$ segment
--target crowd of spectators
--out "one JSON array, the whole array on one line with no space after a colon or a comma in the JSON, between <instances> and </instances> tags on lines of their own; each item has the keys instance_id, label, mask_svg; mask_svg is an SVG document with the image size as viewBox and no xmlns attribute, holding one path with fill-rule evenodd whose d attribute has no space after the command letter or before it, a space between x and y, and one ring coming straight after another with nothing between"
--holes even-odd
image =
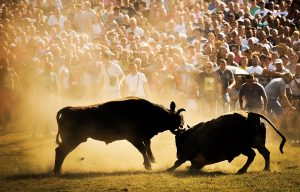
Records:
<instances>
[{"instance_id":1,"label":"crowd of spectators","mask_svg":"<svg viewBox=\"0 0 300 192\"><path fill-rule=\"evenodd\" d=\"M0 70L0 109L1 117L0 122L2 127L14 116L13 111L18 106L34 108L36 114L51 113L61 106L70 104L103 102L125 96L132 95L168 103L172 100L180 100L191 113L197 112L203 115L216 115L227 111L244 108L243 104L238 108L238 93L244 79L232 70L228 70L226 66L233 66L254 75L260 85L264 88L276 78L283 78L286 73L291 73L291 79L287 88L291 89L291 94L283 93L299 99L300 93L299 81L300 77L300 21L299 2L295 0L276 1L271 0L143 0L11 0L9 1L0 1L0 55L1 59ZM293 108L289 101L285 101L282 110Z\"/></svg>"}]
</instances>

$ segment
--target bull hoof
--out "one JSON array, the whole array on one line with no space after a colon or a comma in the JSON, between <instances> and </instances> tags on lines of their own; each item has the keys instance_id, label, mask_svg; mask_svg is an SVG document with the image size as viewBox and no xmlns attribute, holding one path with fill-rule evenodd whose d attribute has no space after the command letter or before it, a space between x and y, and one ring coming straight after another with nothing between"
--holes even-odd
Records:
<instances>
[{"instance_id":1,"label":"bull hoof","mask_svg":"<svg viewBox=\"0 0 300 192\"><path fill-rule=\"evenodd\" d=\"M264 168L263 171L270 171L270 168Z\"/></svg>"},{"instance_id":2,"label":"bull hoof","mask_svg":"<svg viewBox=\"0 0 300 192\"><path fill-rule=\"evenodd\" d=\"M154 157L153 157L149 159L151 163L156 163L156 161Z\"/></svg>"},{"instance_id":3,"label":"bull hoof","mask_svg":"<svg viewBox=\"0 0 300 192\"><path fill-rule=\"evenodd\" d=\"M61 170L53 170L53 171L55 175L56 176L60 176L61 174Z\"/></svg>"},{"instance_id":4,"label":"bull hoof","mask_svg":"<svg viewBox=\"0 0 300 192\"><path fill-rule=\"evenodd\" d=\"M152 170L151 164L150 163L148 164L144 163L144 166L146 170Z\"/></svg>"},{"instance_id":5,"label":"bull hoof","mask_svg":"<svg viewBox=\"0 0 300 192\"><path fill-rule=\"evenodd\" d=\"M242 174L246 173L246 170L240 170L236 173L238 174Z\"/></svg>"},{"instance_id":6,"label":"bull hoof","mask_svg":"<svg viewBox=\"0 0 300 192\"><path fill-rule=\"evenodd\" d=\"M170 173L173 172L174 172L174 168L172 167L170 168L169 168L165 171Z\"/></svg>"}]
</instances>

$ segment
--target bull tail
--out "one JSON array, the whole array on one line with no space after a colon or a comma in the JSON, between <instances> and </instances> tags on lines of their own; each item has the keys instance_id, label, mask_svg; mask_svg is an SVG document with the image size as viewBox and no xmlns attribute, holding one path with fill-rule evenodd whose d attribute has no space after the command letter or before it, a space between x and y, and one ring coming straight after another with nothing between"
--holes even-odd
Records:
<instances>
[{"instance_id":1,"label":"bull tail","mask_svg":"<svg viewBox=\"0 0 300 192\"><path fill-rule=\"evenodd\" d=\"M61 127L60 123L61 125L60 120L61 115L65 108L64 108L62 109L57 112L56 119L58 126L58 131L56 137L56 143L57 145L61 145L61 141L59 140L60 132L60 125Z\"/></svg>"},{"instance_id":2,"label":"bull tail","mask_svg":"<svg viewBox=\"0 0 300 192\"><path fill-rule=\"evenodd\" d=\"M278 134L281 136L282 140L281 144L280 145L280 152L283 153L283 149L285 142L286 144L286 139L284 135L279 131L271 121L272 120L270 120L265 116L261 114L257 114L257 115L267 121L273 128L277 133Z\"/></svg>"}]
</instances>

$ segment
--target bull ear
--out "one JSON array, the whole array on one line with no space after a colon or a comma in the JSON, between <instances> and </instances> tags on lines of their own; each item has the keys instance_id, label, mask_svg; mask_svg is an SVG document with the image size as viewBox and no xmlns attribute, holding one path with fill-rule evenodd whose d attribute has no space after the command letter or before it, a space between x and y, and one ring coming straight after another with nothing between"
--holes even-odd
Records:
<instances>
[{"instance_id":1,"label":"bull ear","mask_svg":"<svg viewBox=\"0 0 300 192\"><path fill-rule=\"evenodd\" d=\"M175 112L176 105L174 101L173 100L170 104L170 110L173 112Z\"/></svg>"}]
</instances>

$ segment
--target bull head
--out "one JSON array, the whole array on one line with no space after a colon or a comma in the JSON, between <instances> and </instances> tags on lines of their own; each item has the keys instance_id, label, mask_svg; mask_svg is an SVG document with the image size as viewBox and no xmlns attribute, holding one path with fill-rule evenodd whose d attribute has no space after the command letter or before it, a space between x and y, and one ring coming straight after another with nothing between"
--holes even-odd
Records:
<instances>
[{"instance_id":1,"label":"bull head","mask_svg":"<svg viewBox=\"0 0 300 192\"><path fill-rule=\"evenodd\" d=\"M176 135L177 134L180 132L182 132L182 130L184 123L183 116L179 114L182 113L180 112L187 111L183 108L178 109L180 110L175 111L176 105L174 101L172 101L170 105L170 108L171 114L172 112L174 117L175 115L176 121L177 126L179 123L179 126L173 130L170 130L172 133Z\"/></svg>"},{"instance_id":2,"label":"bull head","mask_svg":"<svg viewBox=\"0 0 300 192\"><path fill-rule=\"evenodd\" d=\"M174 101L173 100L170 104L170 111L174 113L175 113L175 111L176 105ZM181 112L186 111L184 108L180 108L176 113L176 115L179 115Z\"/></svg>"}]
</instances>

